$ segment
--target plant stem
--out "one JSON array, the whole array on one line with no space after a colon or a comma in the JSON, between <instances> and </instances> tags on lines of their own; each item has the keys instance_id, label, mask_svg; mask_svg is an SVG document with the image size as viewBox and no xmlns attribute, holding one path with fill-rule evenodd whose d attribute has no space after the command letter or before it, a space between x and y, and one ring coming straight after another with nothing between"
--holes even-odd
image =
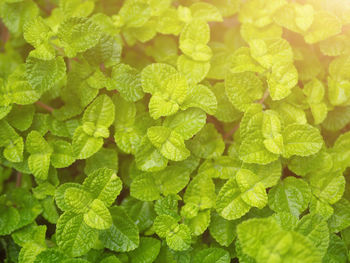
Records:
<instances>
[{"instance_id":1,"label":"plant stem","mask_svg":"<svg viewBox=\"0 0 350 263\"><path fill-rule=\"evenodd\" d=\"M266 99L267 99L269 95L269 91L270 90L266 89L262 97L258 102L258 103L263 104Z\"/></svg>"},{"instance_id":2,"label":"plant stem","mask_svg":"<svg viewBox=\"0 0 350 263\"><path fill-rule=\"evenodd\" d=\"M20 187L21 185L21 183L22 173L18 172L17 171L16 182L16 187Z\"/></svg>"},{"instance_id":3,"label":"plant stem","mask_svg":"<svg viewBox=\"0 0 350 263\"><path fill-rule=\"evenodd\" d=\"M240 125L238 124L240 123L237 124L230 130L228 132L224 134L223 139L226 140L232 136L238 129Z\"/></svg>"},{"instance_id":4,"label":"plant stem","mask_svg":"<svg viewBox=\"0 0 350 263\"><path fill-rule=\"evenodd\" d=\"M38 102L35 102L38 106L50 112L51 112L55 109L47 105L40 101L36 101Z\"/></svg>"}]
</instances>

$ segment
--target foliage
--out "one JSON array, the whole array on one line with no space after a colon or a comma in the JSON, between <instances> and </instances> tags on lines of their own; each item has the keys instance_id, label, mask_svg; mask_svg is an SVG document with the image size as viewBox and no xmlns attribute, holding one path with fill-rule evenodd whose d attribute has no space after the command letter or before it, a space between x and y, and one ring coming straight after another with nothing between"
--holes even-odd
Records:
<instances>
[{"instance_id":1,"label":"foliage","mask_svg":"<svg viewBox=\"0 0 350 263\"><path fill-rule=\"evenodd\" d=\"M0 261L8 263L152 263L227 263L231 262L272 263L344 263L350 261L350 191L348 187L350 160L350 2L346 0L122 0L0 0Z\"/></svg>"}]
</instances>

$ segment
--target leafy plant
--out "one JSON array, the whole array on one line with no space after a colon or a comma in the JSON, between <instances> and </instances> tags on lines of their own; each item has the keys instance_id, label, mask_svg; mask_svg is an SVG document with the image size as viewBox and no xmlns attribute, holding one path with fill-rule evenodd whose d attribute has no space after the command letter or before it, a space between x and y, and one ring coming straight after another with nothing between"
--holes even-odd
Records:
<instances>
[{"instance_id":1,"label":"leafy plant","mask_svg":"<svg viewBox=\"0 0 350 263\"><path fill-rule=\"evenodd\" d=\"M231 262L254 263L345 263L350 261L350 193L348 188L350 160L350 3L346 0L311 0L299 1L277 0L123 0L0 0L0 261L8 263L152 263L227 263Z\"/></svg>"}]
</instances>

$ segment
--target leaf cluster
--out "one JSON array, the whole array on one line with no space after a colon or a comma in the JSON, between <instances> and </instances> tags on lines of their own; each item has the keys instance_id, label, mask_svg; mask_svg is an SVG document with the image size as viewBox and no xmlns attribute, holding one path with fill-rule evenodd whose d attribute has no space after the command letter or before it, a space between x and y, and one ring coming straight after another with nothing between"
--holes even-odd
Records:
<instances>
[{"instance_id":1,"label":"leaf cluster","mask_svg":"<svg viewBox=\"0 0 350 263\"><path fill-rule=\"evenodd\" d=\"M345 263L350 261L350 191L348 186L350 161L350 3L346 0L177 0L0 0L0 261L7 263L169 263Z\"/></svg>"}]
</instances>

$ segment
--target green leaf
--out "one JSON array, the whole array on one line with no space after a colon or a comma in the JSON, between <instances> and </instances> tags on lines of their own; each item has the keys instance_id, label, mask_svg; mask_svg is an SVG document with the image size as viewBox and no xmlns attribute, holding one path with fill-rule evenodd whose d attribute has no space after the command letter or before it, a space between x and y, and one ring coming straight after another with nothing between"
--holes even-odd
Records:
<instances>
[{"instance_id":1,"label":"green leaf","mask_svg":"<svg viewBox=\"0 0 350 263\"><path fill-rule=\"evenodd\" d=\"M331 232L336 233L349 227L350 225L350 218L349 214L350 210L350 203L347 199L343 198L337 202L333 205L334 211L333 215L330 218L328 222L329 227Z\"/></svg>"},{"instance_id":2,"label":"green leaf","mask_svg":"<svg viewBox=\"0 0 350 263\"><path fill-rule=\"evenodd\" d=\"M291 104L286 102L287 103L281 103L276 106L278 107L274 107L274 110L278 112L282 119L284 120L285 126L289 124L295 123L302 124L306 124L307 122L306 116L305 112L301 109Z\"/></svg>"},{"instance_id":3,"label":"green leaf","mask_svg":"<svg viewBox=\"0 0 350 263\"><path fill-rule=\"evenodd\" d=\"M54 87L54 85L64 77L66 72L66 66L63 57L59 56L51 60L42 60L32 57L28 57L26 61L26 73L27 79L30 85L37 91L41 93L49 90Z\"/></svg>"},{"instance_id":4,"label":"green leaf","mask_svg":"<svg viewBox=\"0 0 350 263\"><path fill-rule=\"evenodd\" d=\"M216 83L211 89L214 93L217 100L217 109L215 115L214 113L215 118L222 122L227 123L232 122L240 118L241 116L241 112L235 108L229 100L225 92L225 87L224 83Z\"/></svg>"},{"instance_id":5,"label":"green leaf","mask_svg":"<svg viewBox=\"0 0 350 263\"><path fill-rule=\"evenodd\" d=\"M267 81L270 94L273 100L280 100L290 95L292 88L297 85L298 81L298 73L296 69L293 64L287 64L284 62L277 62L272 65L272 71L267 77Z\"/></svg>"},{"instance_id":6,"label":"green leaf","mask_svg":"<svg viewBox=\"0 0 350 263\"><path fill-rule=\"evenodd\" d=\"M275 13L274 19L276 23L290 30L295 32L300 33L309 29L313 22L314 18L314 10L312 5L306 4L303 5L295 3L291 3L283 6L279 11Z\"/></svg>"},{"instance_id":7,"label":"green leaf","mask_svg":"<svg viewBox=\"0 0 350 263\"><path fill-rule=\"evenodd\" d=\"M156 215L155 214L153 207L153 203L151 202L143 202L135 199L131 197L124 199L121 205L125 208L129 215L137 226L140 232L142 232L150 227L153 223L153 221Z\"/></svg>"},{"instance_id":8,"label":"green leaf","mask_svg":"<svg viewBox=\"0 0 350 263\"><path fill-rule=\"evenodd\" d=\"M112 256L106 257L100 262L102 263L121 263L121 262L116 256L112 255Z\"/></svg>"},{"instance_id":9,"label":"green leaf","mask_svg":"<svg viewBox=\"0 0 350 263\"><path fill-rule=\"evenodd\" d=\"M114 66L112 70L112 74L111 76L113 80L113 84L120 93L123 98L128 101L136 101L141 99L144 95L141 84L141 78L140 73L136 69L129 66L125 64L119 64Z\"/></svg>"},{"instance_id":10,"label":"green leaf","mask_svg":"<svg viewBox=\"0 0 350 263\"><path fill-rule=\"evenodd\" d=\"M39 99L41 94L40 92L30 85L27 79L25 71L25 66L23 63L21 66L17 67L17 69L11 73L11 74L8 78L8 82L6 88L1 90L2 104L7 105L11 103L11 102L22 105L25 105L33 103Z\"/></svg>"},{"instance_id":11,"label":"green leaf","mask_svg":"<svg viewBox=\"0 0 350 263\"><path fill-rule=\"evenodd\" d=\"M236 177L237 184L241 192L242 192L241 197L243 201L252 206L262 209L267 203L267 194L263 183L259 181L259 177L249 170L243 169L242 169L237 172Z\"/></svg>"},{"instance_id":12,"label":"green leaf","mask_svg":"<svg viewBox=\"0 0 350 263\"><path fill-rule=\"evenodd\" d=\"M272 110L265 110L263 114L262 133L265 138L269 138L273 137L281 132L281 122L278 113Z\"/></svg>"},{"instance_id":13,"label":"green leaf","mask_svg":"<svg viewBox=\"0 0 350 263\"><path fill-rule=\"evenodd\" d=\"M106 95L100 95L93 101L85 111L82 119L83 123L83 128L85 133L91 136L98 137L108 137L109 135L108 127L114 122L114 116L115 110L114 105L111 99Z\"/></svg>"},{"instance_id":14,"label":"green leaf","mask_svg":"<svg viewBox=\"0 0 350 263\"><path fill-rule=\"evenodd\" d=\"M264 69L251 55L250 48L248 47L240 47L228 58L229 62L229 73L226 74L234 73L255 72L260 73L264 73Z\"/></svg>"},{"instance_id":15,"label":"green leaf","mask_svg":"<svg viewBox=\"0 0 350 263\"><path fill-rule=\"evenodd\" d=\"M300 220L295 229L295 231L305 236L311 241L315 244L314 245L322 256L324 256L326 252L329 245L329 232L328 228L327 223L321 216L313 214L310 214L305 216Z\"/></svg>"},{"instance_id":16,"label":"green leaf","mask_svg":"<svg viewBox=\"0 0 350 263\"><path fill-rule=\"evenodd\" d=\"M140 145L142 139L147 132L147 128L155 124L157 122L151 118L148 113L141 109L136 110L136 105L132 103L124 101L120 96L114 96L114 104L119 106L116 110L115 131L114 138L118 147L123 151L127 153L131 153L135 154L136 150Z\"/></svg>"},{"instance_id":17,"label":"green leaf","mask_svg":"<svg viewBox=\"0 0 350 263\"><path fill-rule=\"evenodd\" d=\"M236 227L238 223L238 221L229 220L225 219L216 213L212 213L211 220L209 228L210 235L221 245L227 247L232 243L236 236Z\"/></svg>"},{"instance_id":18,"label":"green leaf","mask_svg":"<svg viewBox=\"0 0 350 263\"><path fill-rule=\"evenodd\" d=\"M255 39L250 41L249 44L252 57L260 63L263 67L268 68L273 68L273 65L277 63L280 65L287 64L293 62L293 55L291 47L289 43L285 39L281 38L270 38L268 39Z\"/></svg>"},{"instance_id":19,"label":"green leaf","mask_svg":"<svg viewBox=\"0 0 350 263\"><path fill-rule=\"evenodd\" d=\"M130 251L136 249L139 245L139 235L137 227L132 220L124 210L124 209L120 207L115 206L110 208L110 212L112 217L113 224L108 230L104 230L100 233L100 237L101 241L105 247L111 250L118 252L123 252Z\"/></svg>"},{"instance_id":20,"label":"green leaf","mask_svg":"<svg viewBox=\"0 0 350 263\"><path fill-rule=\"evenodd\" d=\"M350 121L350 107L336 107L333 111L329 111L327 115L327 117L323 122L321 126L327 130L332 131L338 130L344 128Z\"/></svg>"},{"instance_id":21,"label":"green leaf","mask_svg":"<svg viewBox=\"0 0 350 263\"><path fill-rule=\"evenodd\" d=\"M280 135L281 129L281 122L278 113L272 110L268 110L263 113L262 132L265 139L264 142L265 147L271 152L277 154L281 154L283 150L283 138L281 134Z\"/></svg>"},{"instance_id":22,"label":"green leaf","mask_svg":"<svg viewBox=\"0 0 350 263\"><path fill-rule=\"evenodd\" d=\"M163 238L167 236L168 232L172 231L174 227L175 228L178 227L178 224L176 219L171 216L163 214L156 217L153 227L158 236L162 237Z\"/></svg>"},{"instance_id":23,"label":"green leaf","mask_svg":"<svg viewBox=\"0 0 350 263\"><path fill-rule=\"evenodd\" d=\"M254 263L256 262L254 258L251 257L244 253L242 249L242 245L241 245L239 240L237 238L237 240L235 244L235 251L237 255L237 257L240 261L250 263Z\"/></svg>"},{"instance_id":24,"label":"green leaf","mask_svg":"<svg viewBox=\"0 0 350 263\"><path fill-rule=\"evenodd\" d=\"M26 22L23 27L23 36L26 41L37 49L33 50L35 51L31 51L30 55L39 59L48 60L54 59L55 55L55 50L50 46L48 42L51 36L52 36L52 32L49 26L47 25L42 17L38 16L36 18Z\"/></svg>"},{"instance_id":25,"label":"green leaf","mask_svg":"<svg viewBox=\"0 0 350 263\"><path fill-rule=\"evenodd\" d=\"M69 256L76 257L86 254L93 246L96 241L98 237L98 230L91 228L84 223L84 214L76 214L69 212L65 212L59 219L57 223L56 234L56 238L57 244L62 251Z\"/></svg>"},{"instance_id":26,"label":"green leaf","mask_svg":"<svg viewBox=\"0 0 350 263\"><path fill-rule=\"evenodd\" d=\"M323 144L323 140L318 129L307 124L291 124L286 127L283 132L284 148L283 156L287 158L293 155L308 156L317 153L321 148Z\"/></svg>"},{"instance_id":27,"label":"green leaf","mask_svg":"<svg viewBox=\"0 0 350 263\"><path fill-rule=\"evenodd\" d=\"M88 211L84 215L84 222L90 227L95 229L102 230L110 228L112 224L112 219L111 215L109 211L105 205L104 202L98 199L94 199L96 200L93 200L90 206Z\"/></svg>"},{"instance_id":28,"label":"green leaf","mask_svg":"<svg viewBox=\"0 0 350 263\"><path fill-rule=\"evenodd\" d=\"M32 242L45 246L45 239L46 231L47 227L43 225L39 226L35 224L30 224L14 232L11 236L14 239L15 243L23 247L25 243Z\"/></svg>"},{"instance_id":29,"label":"green leaf","mask_svg":"<svg viewBox=\"0 0 350 263\"><path fill-rule=\"evenodd\" d=\"M307 207L311 199L311 193L309 185L302 179L298 179L294 177L287 177L287 178L279 182L279 184L271 189L268 194L268 199L269 207L273 210L277 212L288 212L298 217Z\"/></svg>"},{"instance_id":30,"label":"green leaf","mask_svg":"<svg viewBox=\"0 0 350 263\"><path fill-rule=\"evenodd\" d=\"M107 68L111 67L119 63L122 50L121 45L115 37L106 34L102 34L98 44L90 49L89 49L84 53L84 57L88 60L89 63L95 65L99 65L103 63ZM103 19L105 18L109 20L109 17L101 13L93 15L91 19L95 22L101 27L102 27L101 23L98 23L99 18ZM85 3L91 3L90 1ZM105 31L105 29L102 30Z\"/></svg>"},{"instance_id":31,"label":"green leaf","mask_svg":"<svg viewBox=\"0 0 350 263\"><path fill-rule=\"evenodd\" d=\"M325 94L325 90L324 86L322 82L316 78L305 84L303 91L307 98L309 104L314 104L322 102L323 99Z\"/></svg>"},{"instance_id":32,"label":"green leaf","mask_svg":"<svg viewBox=\"0 0 350 263\"><path fill-rule=\"evenodd\" d=\"M188 141L187 145L193 154L201 158L209 159L214 158L221 156L224 150L225 146L221 134L218 133L213 124L206 124L201 130L192 140Z\"/></svg>"},{"instance_id":33,"label":"green leaf","mask_svg":"<svg viewBox=\"0 0 350 263\"><path fill-rule=\"evenodd\" d=\"M133 180L130 186L130 195L140 200L145 201L152 201L156 200L160 198L160 193L158 185L154 182L154 177L150 174L145 173L138 176Z\"/></svg>"},{"instance_id":34,"label":"green leaf","mask_svg":"<svg viewBox=\"0 0 350 263\"><path fill-rule=\"evenodd\" d=\"M83 186L91 192L93 197L98 199L104 203L107 207L111 205L119 194L122 188L122 183L120 179L113 170L106 168L101 168L88 175L84 181Z\"/></svg>"},{"instance_id":35,"label":"green leaf","mask_svg":"<svg viewBox=\"0 0 350 263\"><path fill-rule=\"evenodd\" d=\"M178 203L179 197L176 195L169 195L156 201L154 208L154 209L158 216L159 215L169 215L177 219L181 219L180 218L178 214Z\"/></svg>"},{"instance_id":36,"label":"green leaf","mask_svg":"<svg viewBox=\"0 0 350 263\"><path fill-rule=\"evenodd\" d=\"M196 43L201 43L205 44L209 42L210 36L210 31L209 26L205 21L200 19L196 19L187 24L184 28L180 36L180 44L181 46L181 42L187 39L191 39L192 40Z\"/></svg>"},{"instance_id":37,"label":"green leaf","mask_svg":"<svg viewBox=\"0 0 350 263\"><path fill-rule=\"evenodd\" d=\"M205 232L209 225L210 221L210 210L204 210L206 211L202 211L198 212L198 214L192 218L189 219L187 223L186 223L190 230L193 236L198 236L202 235Z\"/></svg>"},{"instance_id":38,"label":"green leaf","mask_svg":"<svg viewBox=\"0 0 350 263\"><path fill-rule=\"evenodd\" d=\"M89 207L91 204L93 200L92 195L87 191L83 189L75 187L68 187L64 192L64 201L68 208L67 211L71 211L75 213L84 213L89 211Z\"/></svg>"},{"instance_id":39,"label":"green leaf","mask_svg":"<svg viewBox=\"0 0 350 263\"><path fill-rule=\"evenodd\" d=\"M262 27L257 27L250 23L245 23L247 24L242 24L240 32L242 37L246 42L250 42L250 41L255 39L274 38L278 38L282 36L283 29L278 25L276 24L272 24Z\"/></svg>"},{"instance_id":40,"label":"green leaf","mask_svg":"<svg viewBox=\"0 0 350 263\"><path fill-rule=\"evenodd\" d=\"M215 247L211 248L203 249L196 253L193 258L193 263L201 263L199 262L208 263L229 263L231 260L229 252L221 248L213 248Z\"/></svg>"},{"instance_id":41,"label":"green leaf","mask_svg":"<svg viewBox=\"0 0 350 263\"><path fill-rule=\"evenodd\" d=\"M168 117L164 120L163 125L178 133L180 135L186 140L190 139L192 137L202 129L206 122L206 115L201 109L191 108L184 111L182 111L172 116Z\"/></svg>"},{"instance_id":42,"label":"green leaf","mask_svg":"<svg viewBox=\"0 0 350 263\"><path fill-rule=\"evenodd\" d=\"M275 161L278 159L279 155L270 151L278 152L280 147L278 142L273 145L271 145L258 135L254 133L251 133L243 139L239 149L239 157L243 162L250 163L260 164L261 165L265 165ZM270 150L269 151L265 145L266 143Z\"/></svg>"},{"instance_id":43,"label":"green leaf","mask_svg":"<svg viewBox=\"0 0 350 263\"><path fill-rule=\"evenodd\" d=\"M73 149L71 144L63 140L53 140L49 141L49 144L53 150L53 152L51 156L51 164L56 168L62 168L70 166L75 160L74 154L73 153Z\"/></svg>"},{"instance_id":44,"label":"green leaf","mask_svg":"<svg viewBox=\"0 0 350 263\"><path fill-rule=\"evenodd\" d=\"M58 250L53 248L54 249L46 249L36 256L34 263L58 263L63 261L67 258L66 257L63 253Z\"/></svg>"},{"instance_id":45,"label":"green leaf","mask_svg":"<svg viewBox=\"0 0 350 263\"><path fill-rule=\"evenodd\" d=\"M237 231L238 237L241 244L243 252L252 257L258 262L306 262L321 262L322 258L315 246L304 236L295 232L283 231L278 225L274 219L268 218L259 219L255 218L246 221L237 226Z\"/></svg>"},{"instance_id":46,"label":"green leaf","mask_svg":"<svg viewBox=\"0 0 350 263\"><path fill-rule=\"evenodd\" d=\"M348 261L348 257L347 253L348 253L346 246L341 238L335 234L331 234L330 237L330 243L326 254L323 259L323 262L338 263L344 263Z\"/></svg>"},{"instance_id":47,"label":"green leaf","mask_svg":"<svg viewBox=\"0 0 350 263\"><path fill-rule=\"evenodd\" d=\"M191 204L197 205L200 210L204 210L215 206L215 201L216 197L215 190L215 186L210 176L205 173L203 173L195 176L192 180L188 185L183 199L186 204L190 203Z\"/></svg>"},{"instance_id":48,"label":"green leaf","mask_svg":"<svg viewBox=\"0 0 350 263\"><path fill-rule=\"evenodd\" d=\"M319 43L321 52L326 55L329 56L339 56L348 53L348 47L347 45L348 37L344 35L340 34L341 35L336 35L327 39L322 41Z\"/></svg>"},{"instance_id":49,"label":"green leaf","mask_svg":"<svg viewBox=\"0 0 350 263\"><path fill-rule=\"evenodd\" d=\"M168 116L173 114L177 112L180 104L184 102L187 94L188 86L186 78L180 74L173 74L166 78L161 89L156 91L151 98L149 104L149 111L152 118L157 119L162 116Z\"/></svg>"},{"instance_id":50,"label":"green leaf","mask_svg":"<svg viewBox=\"0 0 350 263\"><path fill-rule=\"evenodd\" d=\"M12 108L12 105L8 106L0 106L0 119L2 119L6 116L8 115ZM0 81L0 86L1 84L1 79Z\"/></svg>"},{"instance_id":51,"label":"green leaf","mask_svg":"<svg viewBox=\"0 0 350 263\"><path fill-rule=\"evenodd\" d=\"M34 242L29 242L25 244L24 245L21 250L18 257L18 262L21 263L27 262L25 263L31 263L35 261L37 255L40 254L46 248Z\"/></svg>"},{"instance_id":52,"label":"green leaf","mask_svg":"<svg viewBox=\"0 0 350 263\"><path fill-rule=\"evenodd\" d=\"M60 209L63 211L68 211L71 207L65 201L65 194L66 190L70 188L74 188L78 189L77 191L82 190L80 191L84 191L85 190L82 185L75 183L67 183L60 185L55 191L55 200L58 207ZM78 202L82 200L77 200Z\"/></svg>"},{"instance_id":53,"label":"green leaf","mask_svg":"<svg viewBox=\"0 0 350 263\"><path fill-rule=\"evenodd\" d=\"M219 9L221 14L225 17L233 15L239 10L240 2L238 1L234 1L218 0L214 1L214 0L209 1L211 2Z\"/></svg>"},{"instance_id":54,"label":"green leaf","mask_svg":"<svg viewBox=\"0 0 350 263\"><path fill-rule=\"evenodd\" d=\"M187 79L190 84L196 84L202 81L207 75L210 69L210 64L207 60L206 62L192 60L192 59L184 55L182 55L178 57L177 63L177 67L180 73L184 75Z\"/></svg>"},{"instance_id":55,"label":"green leaf","mask_svg":"<svg viewBox=\"0 0 350 263\"><path fill-rule=\"evenodd\" d=\"M157 148L153 146L151 142L149 141L148 136L144 136L140 144L135 153L135 158L136 164L138 168L139 169L143 171L156 171L161 170L165 168L168 162L168 161L160 152Z\"/></svg>"},{"instance_id":56,"label":"green leaf","mask_svg":"<svg viewBox=\"0 0 350 263\"><path fill-rule=\"evenodd\" d=\"M329 71L328 84L329 88L328 93L328 97L331 104L336 106L345 104L349 99L350 95L347 88L349 84L348 75L350 63L350 56L341 56L333 60L332 61L329 66Z\"/></svg>"},{"instance_id":57,"label":"green leaf","mask_svg":"<svg viewBox=\"0 0 350 263\"><path fill-rule=\"evenodd\" d=\"M22 32L22 28L25 23L30 20L36 17L39 13L39 9L35 2L29 1L21 2L23 1L15 1L17 0L11 1L12 0L2 3L0 11L0 15L4 23L7 27L11 33L18 37Z\"/></svg>"},{"instance_id":58,"label":"green leaf","mask_svg":"<svg viewBox=\"0 0 350 263\"><path fill-rule=\"evenodd\" d=\"M170 160L177 161L181 161L189 157L190 153L185 146L183 137L175 131L165 127L159 126L152 126L147 131L147 135L150 141L155 147L159 149L160 153L166 158Z\"/></svg>"},{"instance_id":59,"label":"green leaf","mask_svg":"<svg viewBox=\"0 0 350 263\"><path fill-rule=\"evenodd\" d=\"M149 263L154 262L154 261L157 257L159 253L161 245L161 242L157 239L150 237L143 237L141 238L140 239L140 244L138 248L133 251L129 253L131 260L132 263Z\"/></svg>"},{"instance_id":60,"label":"green leaf","mask_svg":"<svg viewBox=\"0 0 350 263\"><path fill-rule=\"evenodd\" d=\"M315 124L319 124L323 122L326 118L328 113L328 109L326 104L322 102L321 103L313 104L310 105L310 109L314 119L314 122Z\"/></svg>"},{"instance_id":61,"label":"green leaf","mask_svg":"<svg viewBox=\"0 0 350 263\"><path fill-rule=\"evenodd\" d=\"M38 200L36 200L32 194L27 190L23 188L14 188L6 194L7 202L15 206L19 214L20 218L17 224L16 229L22 228L22 227L27 225L33 223L36 218L42 213L42 208ZM24 181L26 179L22 177Z\"/></svg>"},{"instance_id":62,"label":"green leaf","mask_svg":"<svg viewBox=\"0 0 350 263\"><path fill-rule=\"evenodd\" d=\"M230 178L224 185L220 190L217 197L216 202L216 209L220 216L228 220L233 220L241 217L245 214L250 210L251 206L242 199L241 192L235 178Z\"/></svg>"},{"instance_id":63,"label":"green leaf","mask_svg":"<svg viewBox=\"0 0 350 263\"><path fill-rule=\"evenodd\" d=\"M239 148L239 158L246 163L267 164L277 160L278 158L278 154L273 153L267 149L264 142L263 126L264 124L264 115L262 111L262 106L259 104L253 104L248 107L242 119L240 126L240 135L242 139L242 142ZM276 147L269 147L270 150L275 150Z\"/></svg>"},{"instance_id":64,"label":"green leaf","mask_svg":"<svg viewBox=\"0 0 350 263\"><path fill-rule=\"evenodd\" d=\"M213 5L202 2L204 3L195 3L190 6L191 14L192 12L192 17L195 19L201 19L207 21L215 21L219 22L222 21L222 16L219 10Z\"/></svg>"},{"instance_id":65,"label":"green leaf","mask_svg":"<svg viewBox=\"0 0 350 263\"><path fill-rule=\"evenodd\" d=\"M151 8L145 3L139 2L129 1L120 9L119 14L123 23L126 27L140 27L144 25L147 22L151 15Z\"/></svg>"},{"instance_id":66,"label":"green leaf","mask_svg":"<svg viewBox=\"0 0 350 263\"><path fill-rule=\"evenodd\" d=\"M282 175L282 166L280 161L276 161L265 165L250 164L244 163L241 168L247 169L254 173L255 175L259 177L259 181L263 184L265 188L268 188L276 185Z\"/></svg>"},{"instance_id":67,"label":"green leaf","mask_svg":"<svg viewBox=\"0 0 350 263\"><path fill-rule=\"evenodd\" d=\"M256 26L259 27L263 27L273 22L272 17L273 14L281 7L285 4L285 2L277 0L272 0L274 1L269 2L265 5L264 6L264 12L259 12L261 8L260 2L258 1L254 1L245 3L241 6L238 18L241 23L252 23Z\"/></svg>"},{"instance_id":68,"label":"green leaf","mask_svg":"<svg viewBox=\"0 0 350 263\"><path fill-rule=\"evenodd\" d=\"M310 178L310 183L313 193L320 199L330 204L334 204L335 202L339 201L342 196L344 192L345 186L345 180L343 175L341 171L337 171L333 172L329 172L322 174L313 174Z\"/></svg>"},{"instance_id":69,"label":"green leaf","mask_svg":"<svg viewBox=\"0 0 350 263\"><path fill-rule=\"evenodd\" d=\"M193 41L195 40L190 39L186 39L181 42L180 43L180 48L183 53L194 60L195 61L199 61L203 62L208 61L211 59L212 55L212 51L209 46L201 43L197 43Z\"/></svg>"},{"instance_id":70,"label":"green leaf","mask_svg":"<svg viewBox=\"0 0 350 263\"><path fill-rule=\"evenodd\" d=\"M235 108L241 111L246 111L250 104L257 100L261 98L263 94L263 82L252 72L243 72L241 73L227 74L225 81L225 88L226 94L228 98Z\"/></svg>"},{"instance_id":71,"label":"green leaf","mask_svg":"<svg viewBox=\"0 0 350 263\"><path fill-rule=\"evenodd\" d=\"M46 226L39 226L34 229L33 230L32 236L23 244L22 243L22 248L19 254L19 259L18 257L19 262L34 262L34 259L35 261L37 255L42 251L46 249L45 236L46 230Z\"/></svg>"},{"instance_id":72,"label":"green leaf","mask_svg":"<svg viewBox=\"0 0 350 263\"><path fill-rule=\"evenodd\" d=\"M155 182L159 185L160 190L165 196L171 194L176 194L182 190L188 183L190 178L190 174L193 170L192 166L191 168L192 162L190 158L181 162L177 162L170 165L165 169L161 171L156 172L153 174Z\"/></svg>"},{"instance_id":73,"label":"green leaf","mask_svg":"<svg viewBox=\"0 0 350 263\"><path fill-rule=\"evenodd\" d=\"M332 156L324 150L322 149L316 154L305 157L297 156L292 157L289 162L288 167L291 171L300 176L304 176L311 173L318 173L316 174L322 173L320 174L330 171L333 166L333 163ZM343 156L343 151L342 154Z\"/></svg>"},{"instance_id":74,"label":"green leaf","mask_svg":"<svg viewBox=\"0 0 350 263\"><path fill-rule=\"evenodd\" d=\"M23 106L15 105L14 106L11 111L7 116L6 118L10 125L19 130L20 131L24 131L28 129L31 125L33 121L34 114L35 108L31 105L27 105Z\"/></svg>"},{"instance_id":75,"label":"green leaf","mask_svg":"<svg viewBox=\"0 0 350 263\"><path fill-rule=\"evenodd\" d=\"M101 36L101 32L98 26L92 22L85 18L72 17L67 19L59 26L57 35L63 48L64 48L65 52L68 57L74 57L77 53L85 51L93 47L98 43Z\"/></svg>"},{"instance_id":76,"label":"green leaf","mask_svg":"<svg viewBox=\"0 0 350 263\"><path fill-rule=\"evenodd\" d=\"M179 107L180 106L173 101L168 101L158 94L155 94L151 99L149 105L150 112L152 118L157 119L162 116L169 116L174 114L178 111Z\"/></svg>"},{"instance_id":77,"label":"green leaf","mask_svg":"<svg viewBox=\"0 0 350 263\"><path fill-rule=\"evenodd\" d=\"M131 195L136 198L145 201L151 201L156 200L160 198L160 194L163 193L165 196L171 194L176 194L182 190L188 183L190 174L192 170L186 167L186 161L182 162L179 162L173 165L168 166L166 169L156 172L150 173L142 173L138 175L133 180L130 187ZM144 186L147 185L147 187Z\"/></svg>"},{"instance_id":78,"label":"green leaf","mask_svg":"<svg viewBox=\"0 0 350 263\"><path fill-rule=\"evenodd\" d=\"M73 152L76 158L79 159L86 159L90 157L94 154L99 151L103 144L103 138L98 138L91 136L86 133L85 132L82 126L80 126L75 130L72 142Z\"/></svg>"},{"instance_id":79,"label":"green leaf","mask_svg":"<svg viewBox=\"0 0 350 263\"><path fill-rule=\"evenodd\" d=\"M89 174L101 168L107 168L111 169L116 172L118 171L118 166L119 168L118 161L118 154L116 150L111 148L101 148L98 152L86 160L86 161L84 169L84 173Z\"/></svg>"},{"instance_id":80,"label":"green leaf","mask_svg":"<svg viewBox=\"0 0 350 263\"><path fill-rule=\"evenodd\" d=\"M18 224L20 220L20 216L16 208L0 205L0 236L7 235L11 234L17 227Z\"/></svg>"},{"instance_id":81,"label":"green leaf","mask_svg":"<svg viewBox=\"0 0 350 263\"><path fill-rule=\"evenodd\" d=\"M282 229L290 231L291 230L295 230L296 226L298 223L298 218L290 213L288 212L280 212L272 215L272 216L282 228ZM307 235L307 230L306 233Z\"/></svg>"},{"instance_id":82,"label":"green leaf","mask_svg":"<svg viewBox=\"0 0 350 263\"><path fill-rule=\"evenodd\" d=\"M305 36L305 41L310 44L313 44L328 38L341 32L341 22L338 17L329 12L325 11L321 11L315 12L314 16L314 20L311 26Z\"/></svg>"},{"instance_id":83,"label":"green leaf","mask_svg":"<svg viewBox=\"0 0 350 263\"><path fill-rule=\"evenodd\" d=\"M199 168L198 173L203 173L208 174L211 178L215 178L228 179L233 175L241 168L241 164L240 160L238 160L229 156L221 156L217 158L205 160Z\"/></svg>"},{"instance_id":84,"label":"green leaf","mask_svg":"<svg viewBox=\"0 0 350 263\"><path fill-rule=\"evenodd\" d=\"M182 104L180 105L181 109L185 110L192 107L199 108L203 110L207 113L211 115L213 115L216 113L218 105L217 100L214 93L206 86L201 84L197 85L193 85L189 86L189 89L186 98Z\"/></svg>"},{"instance_id":85,"label":"green leaf","mask_svg":"<svg viewBox=\"0 0 350 263\"><path fill-rule=\"evenodd\" d=\"M317 214L321 216L325 219L329 219L332 215L334 212L334 210L332 206L325 201L321 200L314 196L312 196L310 206L309 208L311 213L313 213Z\"/></svg>"},{"instance_id":86,"label":"green leaf","mask_svg":"<svg viewBox=\"0 0 350 263\"><path fill-rule=\"evenodd\" d=\"M53 150L43 137L41 136L39 132L35 131L31 131L28 135L26 141L26 148L30 155L28 159L28 164L29 168L35 177L45 180L48 175L50 164L50 158L52 154Z\"/></svg>"},{"instance_id":87,"label":"green leaf","mask_svg":"<svg viewBox=\"0 0 350 263\"><path fill-rule=\"evenodd\" d=\"M157 91L161 91L164 86L167 78L172 75L175 75L177 72L175 68L167 64L161 63L154 63L150 65L149 65L142 70L141 75L141 80L143 91L149 93L153 94Z\"/></svg>"},{"instance_id":88,"label":"green leaf","mask_svg":"<svg viewBox=\"0 0 350 263\"><path fill-rule=\"evenodd\" d=\"M14 162L21 162L23 159L23 149L24 147L23 140L8 123L4 120L0 120L0 140L1 138L0 146L5 148L3 152L4 157L8 160Z\"/></svg>"},{"instance_id":89,"label":"green leaf","mask_svg":"<svg viewBox=\"0 0 350 263\"><path fill-rule=\"evenodd\" d=\"M166 240L168 247L176 251L180 251L187 250L190 246L191 238L191 234L190 230L186 225L180 224L171 232L167 233Z\"/></svg>"},{"instance_id":90,"label":"green leaf","mask_svg":"<svg viewBox=\"0 0 350 263\"><path fill-rule=\"evenodd\" d=\"M58 214L57 208L55 204L54 199L53 197L49 196L42 200L41 203L43 210L42 216L43 214L43 216L49 223L56 224L59 217L59 212Z\"/></svg>"}]
</instances>

